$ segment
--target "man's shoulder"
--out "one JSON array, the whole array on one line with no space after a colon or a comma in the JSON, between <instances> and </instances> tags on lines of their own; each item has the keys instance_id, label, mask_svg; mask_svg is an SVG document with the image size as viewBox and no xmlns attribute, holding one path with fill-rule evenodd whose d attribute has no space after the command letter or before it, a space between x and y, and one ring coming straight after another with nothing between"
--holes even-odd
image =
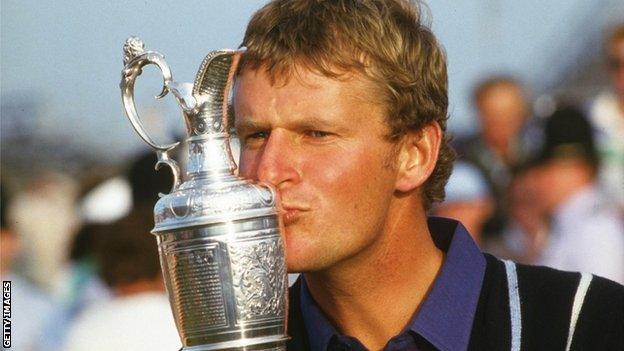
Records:
<instances>
[{"instance_id":1,"label":"man's shoulder","mask_svg":"<svg viewBox=\"0 0 624 351\"><path fill-rule=\"evenodd\" d=\"M561 290L570 291L576 291L581 278L584 274L578 272L564 271L544 266L530 265L514 263L521 289L527 288L528 293L538 294L548 293L554 290L561 292ZM590 288L608 295L617 296L624 294L624 286L605 278L594 275L592 275ZM507 279L507 272L505 266L506 261L489 254L485 253L487 264L486 279Z\"/></svg>"},{"instance_id":2,"label":"man's shoulder","mask_svg":"<svg viewBox=\"0 0 624 351\"><path fill-rule=\"evenodd\" d=\"M518 283L521 291L525 299L536 299L535 303L538 303L546 297L556 296L564 298L564 301L558 301L561 303L565 302L565 298L572 300L575 296L584 292L584 305L602 301L603 302L611 301L613 303L624 304L624 287L616 282L593 274L587 273L564 271L548 267L519 264L515 264L518 277Z\"/></svg>"},{"instance_id":3,"label":"man's shoulder","mask_svg":"<svg viewBox=\"0 0 624 351\"><path fill-rule=\"evenodd\" d=\"M611 349L616 345L624 348L624 312L624 287L614 282L595 275L561 271L547 267L513 264L516 290L519 302L519 313L522 344L529 349L564 349L572 333L572 349L601 345L598 349ZM474 325L478 329L486 329L495 325L486 321L497 321L503 323L511 319L512 300L514 285L510 289L509 272L504 262L486 254L488 264L480 304L480 317L483 325ZM506 322L508 330L511 335L511 324ZM486 334L491 334L486 330L481 331Z\"/></svg>"},{"instance_id":4,"label":"man's shoulder","mask_svg":"<svg viewBox=\"0 0 624 351\"><path fill-rule=\"evenodd\" d=\"M539 338L547 337L549 331L554 334L564 335L571 338L572 349L624 349L624 286L607 279L587 273L569 272L561 271L546 267L518 265L518 278L523 306L523 315L526 319L523 328L535 338L529 338L528 344L541 345Z\"/></svg>"}]
</instances>

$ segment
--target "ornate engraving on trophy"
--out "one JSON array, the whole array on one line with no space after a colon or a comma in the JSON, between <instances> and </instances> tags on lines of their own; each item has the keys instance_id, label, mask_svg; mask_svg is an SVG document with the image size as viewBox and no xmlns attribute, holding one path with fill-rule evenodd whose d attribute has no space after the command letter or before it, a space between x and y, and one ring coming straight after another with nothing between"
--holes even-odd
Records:
<instances>
[{"instance_id":1,"label":"ornate engraving on trophy","mask_svg":"<svg viewBox=\"0 0 624 351\"><path fill-rule=\"evenodd\" d=\"M189 168L192 169L197 170L201 169L203 158L204 160L204 145L201 143L195 143L191 142L189 145L189 156L188 160Z\"/></svg>"},{"instance_id":2,"label":"ornate engraving on trophy","mask_svg":"<svg viewBox=\"0 0 624 351\"><path fill-rule=\"evenodd\" d=\"M172 294L176 310L185 312L180 316L179 322L186 333L226 326L228 322L226 315L222 284L219 273L218 244L213 244L195 248L169 251L165 253L168 266L172 279Z\"/></svg>"},{"instance_id":3,"label":"ornate engraving on trophy","mask_svg":"<svg viewBox=\"0 0 624 351\"><path fill-rule=\"evenodd\" d=\"M200 135L206 133L206 120L204 119L197 118L194 122L194 130L196 134Z\"/></svg>"},{"instance_id":4,"label":"ornate engraving on trophy","mask_svg":"<svg viewBox=\"0 0 624 351\"><path fill-rule=\"evenodd\" d=\"M231 264L232 270L234 294L236 299L236 314L238 323L244 322L246 323L263 321L283 317L285 312L283 301L286 286L284 261L278 258L283 256L283 249L281 237L276 237L259 240L250 240L246 242L240 242L229 246Z\"/></svg>"},{"instance_id":5,"label":"ornate engraving on trophy","mask_svg":"<svg viewBox=\"0 0 624 351\"><path fill-rule=\"evenodd\" d=\"M250 210L274 206L275 200L274 196L270 189L262 186L250 189L243 183L226 188L189 189L184 193L178 193L171 195L168 211L156 214L156 220L160 222L173 221L187 216L189 212L200 214L204 214L217 215L231 213L237 211Z\"/></svg>"}]
</instances>

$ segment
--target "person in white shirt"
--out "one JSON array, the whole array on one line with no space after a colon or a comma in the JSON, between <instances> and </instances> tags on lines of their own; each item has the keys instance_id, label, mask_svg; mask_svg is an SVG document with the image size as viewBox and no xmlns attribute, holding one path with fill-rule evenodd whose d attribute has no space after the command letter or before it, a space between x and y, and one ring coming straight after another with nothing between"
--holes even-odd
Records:
<instances>
[{"instance_id":1,"label":"person in white shirt","mask_svg":"<svg viewBox=\"0 0 624 351\"><path fill-rule=\"evenodd\" d=\"M102 235L97 252L101 278L114 290L114 296L111 300L90 306L80 314L70 328L63 350L72 351L127 350L140 351L168 351L180 349L181 345L165 290L159 264L156 240L149 232L153 223L152 218L151 205L134 209L129 215L112 225L107 235Z\"/></svg>"},{"instance_id":2,"label":"person in white shirt","mask_svg":"<svg viewBox=\"0 0 624 351\"><path fill-rule=\"evenodd\" d=\"M612 88L601 92L593 101L590 108L590 120L594 128L597 143L597 147L601 160L601 168L599 174L599 180L602 186L608 189L609 197L615 201L619 207L620 211L624 212L624 23L620 23L611 33L606 42L606 53L609 71L612 81Z\"/></svg>"},{"instance_id":3,"label":"person in white shirt","mask_svg":"<svg viewBox=\"0 0 624 351\"><path fill-rule=\"evenodd\" d=\"M49 322L52 312L57 301L47 292L15 271L13 265L14 261L21 253L22 244L19 234L12 230L11 225L15 223L14 219L9 216L9 199L4 186L0 184L0 277L3 283L3 299L10 302L10 313L4 320L4 330L10 332L3 337L3 349L26 351L47 350L49 345L44 330L45 325Z\"/></svg>"},{"instance_id":4,"label":"person in white shirt","mask_svg":"<svg viewBox=\"0 0 624 351\"><path fill-rule=\"evenodd\" d=\"M624 223L616 208L601 191L597 182L599 163L590 124L580 111L572 108L562 108L555 112L546 122L544 147L536 161L537 203L550 217L550 229L548 239L538 263L544 265L564 270L589 272L624 284Z\"/></svg>"}]
</instances>

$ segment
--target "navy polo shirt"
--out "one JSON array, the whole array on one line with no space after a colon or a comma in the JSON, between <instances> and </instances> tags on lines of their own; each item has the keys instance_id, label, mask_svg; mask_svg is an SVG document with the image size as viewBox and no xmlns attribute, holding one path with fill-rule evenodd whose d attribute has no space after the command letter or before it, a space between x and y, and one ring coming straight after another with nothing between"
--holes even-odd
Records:
<instances>
[{"instance_id":1,"label":"navy polo shirt","mask_svg":"<svg viewBox=\"0 0 624 351\"><path fill-rule=\"evenodd\" d=\"M432 217L427 221L435 245L447 254L438 276L420 308L403 332L389 340L384 349L386 351L435 349L440 350L466 350L469 344L474 316L485 272L486 261L483 255L465 228L459 222L449 219ZM341 350L367 350L356 338L339 334L322 312L310 294L304 279L302 276L301 293L301 309L306 330L312 351Z\"/></svg>"}]
</instances>

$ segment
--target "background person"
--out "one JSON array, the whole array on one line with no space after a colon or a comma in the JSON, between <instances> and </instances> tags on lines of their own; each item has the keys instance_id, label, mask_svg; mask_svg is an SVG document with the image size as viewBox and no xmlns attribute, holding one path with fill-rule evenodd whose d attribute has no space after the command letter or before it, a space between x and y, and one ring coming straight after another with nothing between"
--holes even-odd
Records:
<instances>
[{"instance_id":1,"label":"background person","mask_svg":"<svg viewBox=\"0 0 624 351\"><path fill-rule=\"evenodd\" d=\"M486 224L485 231L491 236L497 236L505 226L508 219L507 202L507 189L512 178L512 169L527 158L532 150L532 146L535 142L534 130L529 122L530 112L527 93L520 82L514 77L501 75L487 77L474 88L473 101L476 110L479 132L466 140L458 140L456 146L461 159L468 161L480 169L486 180L496 204L494 211Z\"/></svg>"},{"instance_id":2,"label":"background person","mask_svg":"<svg viewBox=\"0 0 624 351\"><path fill-rule=\"evenodd\" d=\"M590 124L582 113L577 109L567 107L557 110L545 123L545 144L537 160L536 180L537 202L551 218L548 239L538 263L565 270L590 272L624 284L624 223L614 205L598 186L596 177L599 167L598 158Z\"/></svg>"},{"instance_id":3,"label":"background person","mask_svg":"<svg viewBox=\"0 0 624 351\"><path fill-rule=\"evenodd\" d=\"M28 351L41 350L47 349L46 335L44 329L50 318L56 302L49 294L13 270L15 260L22 250L22 244L21 239L11 228L9 195L5 187L1 185L0 194L0 238L1 242L0 249L0 276L3 281L11 281L11 349Z\"/></svg>"},{"instance_id":4,"label":"background person","mask_svg":"<svg viewBox=\"0 0 624 351\"><path fill-rule=\"evenodd\" d=\"M128 216L110 226L105 235L100 236L97 258L99 264L101 277L113 291L112 299L86 307L71 325L63 350L75 351L98 350L176 350L181 347L170 307L165 291L158 258L156 240L149 232L153 226L152 207L135 207Z\"/></svg>"},{"instance_id":5,"label":"background person","mask_svg":"<svg viewBox=\"0 0 624 351\"><path fill-rule=\"evenodd\" d=\"M541 255L548 238L549 224L549 219L538 198L538 166L529 162L525 162L514 169L513 177L508 189L508 202L509 220L505 229L500 237L487 242L486 251L498 257L509 259L519 263L528 264L536 264Z\"/></svg>"},{"instance_id":6,"label":"background person","mask_svg":"<svg viewBox=\"0 0 624 351\"><path fill-rule=\"evenodd\" d=\"M593 125L596 135L597 148L601 161L601 168L599 174L599 181L611 198L619 206L620 210L624 215L624 24L620 24L613 29L606 41L605 48L606 56L612 87L600 93L593 102L590 112L590 119Z\"/></svg>"}]
</instances>

